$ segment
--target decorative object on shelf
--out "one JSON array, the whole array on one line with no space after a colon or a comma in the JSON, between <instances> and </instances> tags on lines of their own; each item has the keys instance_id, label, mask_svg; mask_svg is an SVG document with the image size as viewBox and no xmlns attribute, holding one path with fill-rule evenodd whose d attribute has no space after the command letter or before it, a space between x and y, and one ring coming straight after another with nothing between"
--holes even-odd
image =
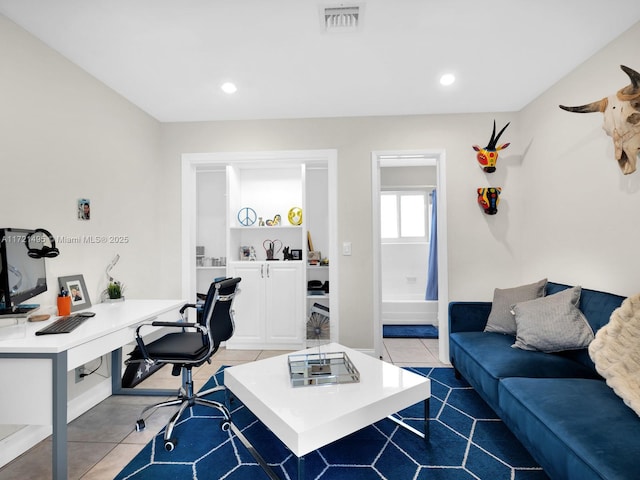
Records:
<instances>
[{"instance_id":1,"label":"decorative object on shelf","mask_svg":"<svg viewBox=\"0 0 640 480\"><path fill-rule=\"evenodd\" d=\"M608 136L613 137L615 157L624 175L630 174L636 171L637 158L640 151L640 73L621 64L620 68L629 76L631 83L614 94L592 103L575 107L569 107L559 104L560 108L570 112L583 113L602 112L604 116L603 128Z\"/></svg>"},{"instance_id":2,"label":"decorative object on shelf","mask_svg":"<svg viewBox=\"0 0 640 480\"><path fill-rule=\"evenodd\" d=\"M497 209L500 199L501 187L482 187L477 189L478 198L477 199L478 204L482 207L485 214L492 215L496 214L498 210Z\"/></svg>"},{"instance_id":3,"label":"decorative object on shelf","mask_svg":"<svg viewBox=\"0 0 640 480\"><path fill-rule=\"evenodd\" d=\"M316 302L315 301L310 310L310 315L306 325L307 339L310 340L330 340L330 318L329 307Z\"/></svg>"},{"instance_id":4,"label":"decorative object on shelf","mask_svg":"<svg viewBox=\"0 0 640 480\"><path fill-rule=\"evenodd\" d=\"M302 260L302 250L300 249L291 249L291 260Z\"/></svg>"},{"instance_id":5,"label":"decorative object on shelf","mask_svg":"<svg viewBox=\"0 0 640 480\"><path fill-rule=\"evenodd\" d=\"M325 292L323 286L323 282L319 280L309 280L307 286L307 291L308 295L323 295Z\"/></svg>"},{"instance_id":6,"label":"decorative object on shelf","mask_svg":"<svg viewBox=\"0 0 640 480\"><path fill-rule=\"evenodd\" d=\"M308 261L310 265L318 265L321 260L321 252L319 251L309 251L308 254Z\"/></svg>"},{"instance_id":7,"label":"decorative object on shelf","mask_svg":"<svg viewBox=\"0 0 640 480\"><path fill-rule=\"evenodd\" d=\"M240 225L245 226L252 226L256 222L257 216L255 210L249 207L243 207L238 211L237 218Z\"/></svg>"},{"instance_id":8,"label":"decorative object on shelf","mask_svg":"<svg viewBox=\"0 0 640 480\"><path fill-rule=\"evenodd\" d=\"M310 231L307 231L308 250L309 252L314 251L313 244Z\"/></svg>"},{"instance_id":9,"label":"decorative object on shelf","mask_svg":"<svg viewBox=\"0 0 640 480\"><path fill-rule=\"evenodd\" d=\"M71 312L78 310L87 308L91 306L91 303L85 283L83 275L71 275L73 276L58 277L58 280L61 291L66 291L71 298Z\"/></svg>"},{"instance_id":10,"label":"decorative object on shelf","mask_svg":"<svg viewBox=\"0 0 640 480\"><path fill-rule=\"evenodd\" d=\"M196 246L196 266L204 266L205 247L203 246Z\"/></svg>"},{"instance_id":11,"label":"decorative object on shelf","mask_svg":"<svg viewBox=\"0 0 640 480\"><path fill-rule=\"evenodd\" d=\"M496 170L496 164L498 157L498 152L508 147L511 143L505 143L497 147L497 143L504 130L509 126L510 122L508 122L496 136L496 124L494 119L492 135L486 147L481 148L477 145L473 145L473 148L477 153L476 157L482 169L486 172L491 173Z\"/></svg>"},{"instance_id":12,"label":"decorative object on shelf","mask_svg":"<svg viewBox=\"0 0 640 480\"><path fill-rule=\"evenodd\" d=\"M283 260L288 261L295 260L293 257L293 255L289 246L283 248Z\"/></svg>"},{"instance_id":13,"label":"decorative object on shelf","mask_svg":"<svg viewBox=\"0 0 640 480\"><path fill-rule=\"evenodd\" d=\"M263 241L263 247L266 253L266 259L270 261L275 260L279 260L274 257L282 250L282 243L279 239L271 240L268 239Z\"/></svg>"},{"instance_id":14,"label":"decorative object on shelf","mask_svg":"<svg viewBox=\"0 0 640 480\"><path fill-rule=\"evenodd\" d=\"M289 210L288 215L288 219L290 223L290 224L298 226L302 224L303 221L302 208L298 207L293 207Z\"/></svg>"},{"instance_id":15,"label":"decorative object on shelf","mask_svg":"<svg viewBox=\"0 0 640 480\"><path fill-rule=\"evenodd\" d=\"M240 249L240 260L243 261L255 261L256 259L256 255L255 250L253 246L241 246Z\"/></svg>"},{"instance_id":16,"label":"decorative object on shelf","mask_svg":"<svg viewBox=\"0 0 640 480\"><path fill-rule=\"evenodd\" d=\"M277 214L276 214L273 219L273 220L270 219L266 220L266 225L269 226L276 226L280 225L281 221L281 215Z\"/></svg>"},{"instance_id":17,"label":"decorative object on shelf","mask_svg":"<svg viewBox=\"0 0 640 480\"><path fill-rule=\"evenodd\" d=\"M265 223L262 217L259 217L258 220L258 225L261 226L265 226Z\"/></svg>"}]
</instances>

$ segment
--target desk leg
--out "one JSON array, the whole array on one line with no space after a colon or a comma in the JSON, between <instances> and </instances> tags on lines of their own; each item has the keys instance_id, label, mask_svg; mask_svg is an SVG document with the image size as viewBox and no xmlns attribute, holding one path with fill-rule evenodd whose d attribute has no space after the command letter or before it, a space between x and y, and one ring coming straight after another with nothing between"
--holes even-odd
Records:
<instances>
[{"instance_id":1,"label":"desk leg","mask_svg":"<svg viewBox=\"0 0 640 480\"><path fill-rule=\"evenodd\" d=\"M52 389L53 396L52 409L52 428L53 432L52 439L52 462L53 478L56 480L67 480L67 407L67 352L65 351L52 356L52 382L53 380Z\"/></svg>"},{"instance_id":2,"label":"desk leg","mask_svg":"<svg viewBox=\"0 0 640 480\"><path fill-rule=\"evenodd\" d=\"M429 444L429 437L430 433L429 429L430 403L430 398L428 398L424 400L424 419L425 417L424 426L424 439L425 443Z\"/></svg>"}]
</instances>

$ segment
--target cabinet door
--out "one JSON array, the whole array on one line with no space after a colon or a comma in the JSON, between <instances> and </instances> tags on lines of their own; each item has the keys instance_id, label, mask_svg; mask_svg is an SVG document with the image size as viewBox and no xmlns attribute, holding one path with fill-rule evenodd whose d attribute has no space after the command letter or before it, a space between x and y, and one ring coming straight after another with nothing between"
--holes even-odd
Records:
<instances>
[{"instance_id":1,"label":"cabinet door","mask_svg":"<svg viewBox=\"0 0 640 480\"><path fill-rule=\"evenodd\" d=\"M249 348L261 345L265 342L265 314L264 310L265 296L264 284L266 272L266 268L263 262L233 262L228 268L230 277L242 277L239 285L240 293L235 297L233 306L235 323L235 329L233 337L227 341L227 346L233 348Z\"/></svg>"},{"instance_id":2,"label":"cabinet door","mask_svg":"<svg viewBox=\"0 0 640 480\"><path fill-rule=\"evenodd\" d=\"M267 328L266 335L268 343L282 346L278 348L302 348L304 340L304 328L305 324L304 311L303 268L302 262L266 262L266 276L265 280L266 292L266 304Z\"/></svg>"}]
</instances>

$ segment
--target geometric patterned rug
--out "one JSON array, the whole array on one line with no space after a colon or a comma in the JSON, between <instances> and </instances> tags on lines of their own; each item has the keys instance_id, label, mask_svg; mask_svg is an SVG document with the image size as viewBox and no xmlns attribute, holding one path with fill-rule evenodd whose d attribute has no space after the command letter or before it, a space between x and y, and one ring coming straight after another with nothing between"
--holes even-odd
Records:
<instances>
[{"instance_id":1,"label":"geometric patterned rug","mask_svg":"<svg viewBox=\"0 0 640 480\"><path fill-rule=\"evenodd\" d=\"M452 368L407 368L431 379L431 394L429 420L429 444L390 420L384 419L305 456L306 479L329 480L367 480L371 479L404 480L548 480L547 476L497 416L465 381L455 379ZM165 452L162 431L120 472L116 479L144 480L193 479L258 480L269 478L232 431L223 432L219 427L221 417L215 410L197 406L192 408L173 432L179 442L173 452ZM232 420L280 478L289 480L297 478L297 458L236 398L232 405ZM399 417L420 431L425 409L421 403L399 412ZM222 368L202 388L219 385L223 382ZM211 397L224 402L224 393L218 392Z\"/></svg>"}]
</instances>

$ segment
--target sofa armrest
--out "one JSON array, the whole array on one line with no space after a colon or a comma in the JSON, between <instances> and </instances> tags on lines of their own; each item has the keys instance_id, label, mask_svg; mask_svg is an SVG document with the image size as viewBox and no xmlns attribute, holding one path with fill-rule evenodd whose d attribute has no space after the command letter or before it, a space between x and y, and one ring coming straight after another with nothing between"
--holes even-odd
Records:
<instances>
[{"instance_id":1,"label":"sofa armrest","mask_svg":"<svg viewBox=\"0 0 640 480\"><path fill-rule=\"evenodd\" d=\"M491 310L492 302L450 302L449 307L449 333L472 331L483 331L486 325Z\"/></svg>"}]
</instances>

